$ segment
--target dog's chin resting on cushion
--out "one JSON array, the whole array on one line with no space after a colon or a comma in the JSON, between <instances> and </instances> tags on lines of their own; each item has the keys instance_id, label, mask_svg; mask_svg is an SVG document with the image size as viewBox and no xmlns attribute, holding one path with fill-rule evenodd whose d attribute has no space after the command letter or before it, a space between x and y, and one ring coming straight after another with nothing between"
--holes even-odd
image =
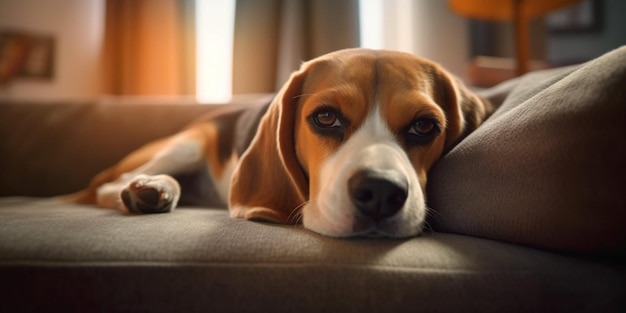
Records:
<instances>
[{"instance_id":1,"label":"dog's chin resting on cushion","mask_svg":"<svg viewBox=\"0 0 626 313\"><path fill-rule=\"evenodd\" d=\"M306 62L295 72L269 105L262 107L231 107L215 111L172 136L146 145L95 177L87 189L67 197L71 201L90 203L131 213L170 213L179 204L227 204L232 217L292 224L301 223L308 229L321 234L336 237L365 236L408 237L420 234L424 227L426 212L425 189L429 170L443 154L480 125L493 111L491 104L468 90L455 78L435 63L406 53L360 49L348 49L331 53Z\"/></svg>"}]
</instances>

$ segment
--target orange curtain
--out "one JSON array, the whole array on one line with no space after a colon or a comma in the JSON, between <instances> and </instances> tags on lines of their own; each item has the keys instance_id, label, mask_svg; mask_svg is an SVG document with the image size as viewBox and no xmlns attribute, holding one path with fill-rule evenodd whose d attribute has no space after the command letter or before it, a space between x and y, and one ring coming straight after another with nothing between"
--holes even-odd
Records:
<instances>
[{"instance_id":1,"label":"orange curtain","mask_svg":"<svg viewBox=\"0 0 626 313\"><path fill-rule=\"evenodd\" d=\"M301 62L334 50L359 46L358 0L237 0L233 60L233 93L238 94L274 92L285 82L291 72L297 69ZM195 1L220 1L218 0L106 0L105 38L103 64L103 90L105 94L116 95L195 95Z\"/></svg>"},{"instance_id":2,"label":"orange curtain","mask_svg":"<svg viewBox=\"0 0 626 313\"><path fill-rule=\"evenodd\" d=\"M104 53L102 67L103 79L103 93L113 95L187 95L195 93L195 57L194 13L194 2L190 0L179 1L175 0L106 0Z\"/></svg>"}]
</instances>

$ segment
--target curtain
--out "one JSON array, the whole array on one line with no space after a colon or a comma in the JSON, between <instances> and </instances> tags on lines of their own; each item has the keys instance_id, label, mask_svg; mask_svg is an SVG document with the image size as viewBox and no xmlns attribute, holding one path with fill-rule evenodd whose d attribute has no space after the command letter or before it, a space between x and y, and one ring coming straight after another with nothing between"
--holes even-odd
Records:
<instances>
[{"instance_id":1,"label":"curtain","mask_svg":"<svg viewBox=\"0 0 626 313\"><path fill-rule=\"evenodd\" d=\"M194 0L107 0L105 10L105 29L102 70L103 93L113 95L178 95L195 94L195 45L194 22Z\"/></svg>"},{"instance_id":2,"label":"curtain","mask_svg":"<svg viewBox=\"0 0 626 313\"><path fill-rule=\"evenodd\" d=\"M236 0L235 31L233 49L233 94L275 92L287 80L291 72L297 69L302 62L331 51L359 46L358 0ZM105 35L103 63L103 93L113 95L195 95L195 1L219 1L210 0L106 0Z\"/></svg>"},{"instance_id":3,"label":"curtain","mask_svg":"<svg viewBox=\"0 0 626 313\"><path fill-rule=\"evenodd\" d=\"M233 63L233 94L275 92L286 81L291 73L299 68L301 62L335 50L359 46L358 0L237 0L236 9Z\"/></svg>"}]
</instances>

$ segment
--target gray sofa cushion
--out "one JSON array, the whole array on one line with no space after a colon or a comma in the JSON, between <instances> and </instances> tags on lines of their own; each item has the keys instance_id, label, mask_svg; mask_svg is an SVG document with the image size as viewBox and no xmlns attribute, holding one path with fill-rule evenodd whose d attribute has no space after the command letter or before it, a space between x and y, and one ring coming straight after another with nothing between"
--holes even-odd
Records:
<instances>
[{"instance_id":1,"label":"gray sofa cushion","mask_svg":"<svg viewBox=\"0 0 626 313\"><path fill-rule=\"evenodd\" d=\"M541 251L489 240L442 233L431 233L409 240L364 239L360 240L339 240L320 236L299 227L267 224L231 219L224 210L183 208L166 215L125 216L115 211L30 198L6 198L0 201L0 291L3 296L0 306L1 312L59 310L82 311L168 312L177 311L244 312L248 311L277 312L412 312L416 311L437 312L475 311L480 312L566 312L619 311L623 304L621 297L626 291L626 276L607 260L582 258Z\"/></svg>"},{"instance_id":2,"label":"gray sofa cushion","mask_svg":"<svg viewBox=\"0 0 626 313\"><path fill-rule=\"evenodd\" d=\"M504 100L501 107L489 120L446 155L431 172L428 189L432 226L442 231L467 234L548 248L581 251L608 251L626 248L626 196L624 185L626 174L626 46L581 66L535 73L488 91L485 95L497 102Z\"/></svg>"}]
</instances>

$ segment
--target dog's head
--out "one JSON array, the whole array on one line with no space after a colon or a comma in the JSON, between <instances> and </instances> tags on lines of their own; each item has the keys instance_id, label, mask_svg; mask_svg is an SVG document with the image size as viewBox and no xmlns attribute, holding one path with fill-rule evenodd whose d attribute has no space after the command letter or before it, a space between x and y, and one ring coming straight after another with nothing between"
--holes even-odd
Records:
<instances>
[{"instance_id":1,"label":"dog's head","mask_svg":"<svg viewBox=\"0 0 626 313\"><path fill-rule=\"evenodd\" d=\"M351 49L332 53L305 63L283 87L270 106L249 149L244 154L233 176L230 195L230 209L233 217L288 223L302 222L305 227L321 234L338 237L360 235L373 236L406 237L419 234L422 230L426 212L424 193L428 171L444 152L479 125L491 112L491 106L467 90L453 77L436 64L412 55L398 52Z\"/></svg>"}]
</instances>

